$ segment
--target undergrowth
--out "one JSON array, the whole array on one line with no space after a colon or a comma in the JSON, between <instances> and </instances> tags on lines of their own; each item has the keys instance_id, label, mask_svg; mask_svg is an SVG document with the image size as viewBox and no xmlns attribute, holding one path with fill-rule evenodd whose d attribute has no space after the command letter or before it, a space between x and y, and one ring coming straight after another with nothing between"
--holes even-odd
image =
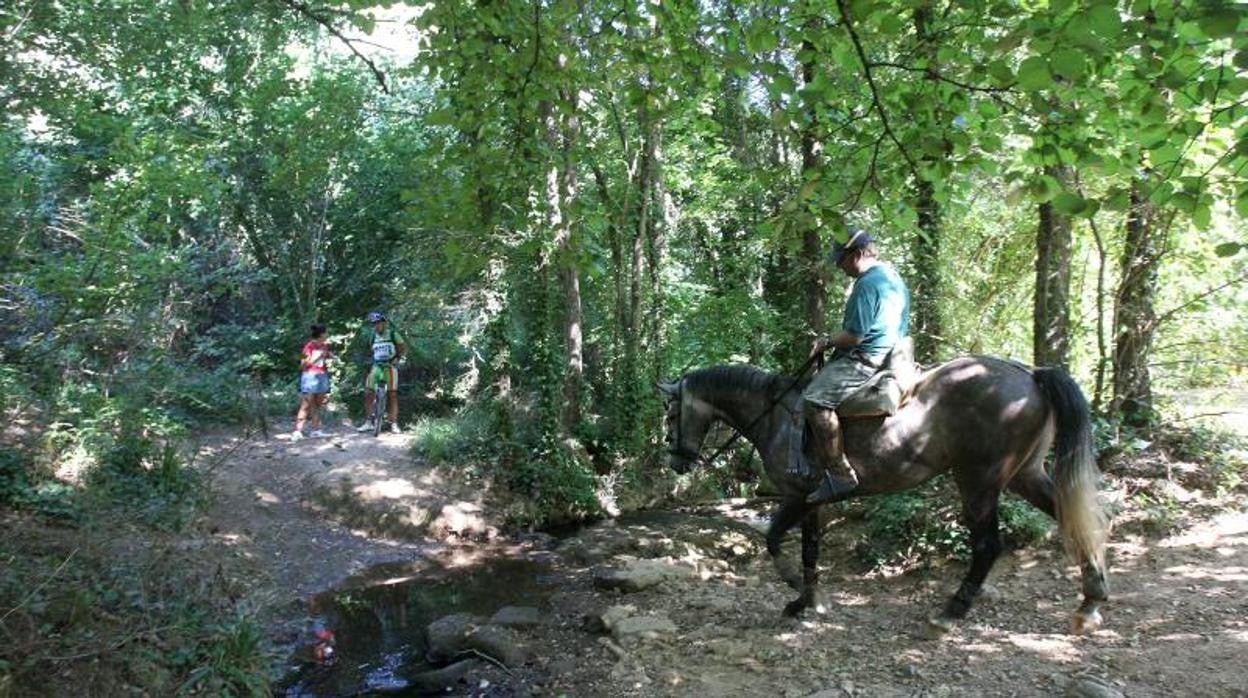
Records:
<instances>
[{"instance_id":1,"label":"undergrowth","mask_svg":"<svg viewBox=\"0 0 1248 698\"><path fill-rule=\"evenodd\" d=\"M184 445L185 426L161 409L134 406L134 402L80 394L79 410L66 410L24 448L0 446L0 517L6 530L0 569L0 696L76 694L86 685L92 695L268 695L270 658L260 629L240 604L248 575L238 572L234 559L187 546L187 534L207 497L207 488ZM59 481L52 473L65 465L76 465L77 481Z\"/></svg>"},{"instance_id":2,"label":"undergrowth","mask_svg":"<svg viewBox=\"0 0 1248 698\"><path fill-rule=\"evenodd\" d=\"M6 523L10 536L0 577L0 630L6 639L0 658L0 695L71 695L88 686L92 695L188 695L268 695L270 657L259 626L236 600L243 594L245 578L229 559L218 559L185 549L176 542L131 523L125 510L84 511L82 526L50 527L31 517L10 516Z\"/></svg>"},{"instance_id":3,"label":"undergrowth","mask_svg":"<svg viewBox=\"0 0 1248 698\"><path fill-rule=\"evenodd\" d=\"M869 499L863 503L863 518L867 532L856 547L856 554L863 563L872 568L907 567L926 564L947 557L968 560L971 552L969 534L961 518L961 501L956 489L946 477L939 476L923 486L903 492ZM1025 547L1047 538L1055 526L1049 517L1014 495L1007 493L1002 496L998 513L1002 538L1007 548Z\"/></svg>"}]
</instances>

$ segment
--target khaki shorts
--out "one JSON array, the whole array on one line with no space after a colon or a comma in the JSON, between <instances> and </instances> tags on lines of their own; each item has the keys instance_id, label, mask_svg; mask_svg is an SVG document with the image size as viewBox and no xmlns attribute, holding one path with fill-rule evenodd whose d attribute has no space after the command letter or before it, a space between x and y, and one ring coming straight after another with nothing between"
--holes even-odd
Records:
<instances>
[{"instance_id":1,"label":"khaki shorts","mask_svg":"<svg viewBox=\"0 0 1248 698\"><path fill-rule=\"evenodd\" d=\"M825 365L812 380L803 393L803 399L825 408L834 410L847 398L855 392L875 374L876 369L846 356L842 356Z\"/></svg>"}]
</instances>

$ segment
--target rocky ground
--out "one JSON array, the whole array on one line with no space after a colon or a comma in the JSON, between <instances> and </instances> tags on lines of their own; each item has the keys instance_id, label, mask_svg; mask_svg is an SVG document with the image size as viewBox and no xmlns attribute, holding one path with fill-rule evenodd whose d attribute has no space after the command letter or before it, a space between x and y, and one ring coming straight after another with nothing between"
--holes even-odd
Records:
<instances>
[{"instance_id":1,"label":"rocky ground","mask_svg":"<svg viewBox=\"0 0 1248 698\"><path fill-rule=\"evenodd\" d=\"M439 621L445 660L456 659L440 678L453 693L477 695L658 696L1023 695L1248 696L1248 514L1242 494L1211 495L1184 478L1182 464L1165 463L1163 477L1122 467L1112 480L1124 495L1111 550L1111 598L1104 628L1084 638L1067 635L1068 620L1078 601L1078 578L1055 542L1003 555L990 579L992 587L961 627L935 641L926 637L924 621L955 588L964 566L944 561L900 574L866 573L853 551L864 530L853 516L831 520L822 559L825 612L790 621L779 611L794 594L778 580L762 548L761 523L766 508L734 506L629 516L593 525L562 539L541 535L499 537L479 501L409 458L405 436L364 437L344 432L330 439L298 442L220 437L209 449L218 457L212 535L237 547L268 575L261 585L276 603L285 592L284 623L274 623L277 640L299 644L301 604L373 565L416 560L436 561L441 569L489 569L502 558L540 562L544 592L528 599L509 599L509 581L490 591L498 607L519 606L524 623L490 622L491 610L457 618L453 595L437 617L403 620L422 625ZM1159 512L1155 501L1178 503ZM378 626L394 631L392 617Z\"/></svg>"}]
</instances>

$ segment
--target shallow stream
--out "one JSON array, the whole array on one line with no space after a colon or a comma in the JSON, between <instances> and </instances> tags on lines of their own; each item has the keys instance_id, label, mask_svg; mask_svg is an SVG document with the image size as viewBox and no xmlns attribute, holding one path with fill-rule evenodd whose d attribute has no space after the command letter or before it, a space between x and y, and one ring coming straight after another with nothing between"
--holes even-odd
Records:
<instances>
[{"instance_id":1,"label":"shallow stream","mask_svg":"<svg viewBox=\"0 0 1248 698\"><path fill-rule=\"evenodd\" d=\"M279 689L278 694L293 698L368 695L422 695L410 684L413 676L437 668L425 661L427 625L451 613L470 613L488 617L505 606L533 606L544 612L554 587L549 564L540 558L487 557L449 566L428 560L380 565L350 579L341 586L313 597L310 610L319 623L334 633L334 661L316 662L311 628L308 633L309 640L295 652L291 662L297 667Z\"/></svg>"}]
</instances>

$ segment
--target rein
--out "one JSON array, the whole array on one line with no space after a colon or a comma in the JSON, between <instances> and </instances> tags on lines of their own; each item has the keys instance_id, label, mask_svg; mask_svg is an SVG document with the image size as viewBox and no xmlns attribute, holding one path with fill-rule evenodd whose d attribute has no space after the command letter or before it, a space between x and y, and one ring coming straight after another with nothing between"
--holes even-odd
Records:
<instances>
[{"instance_id":1,"label":"rein","mask_svg":"<svg viewBox=\"0 0 1248 698\"><path fill-rule=\"evenodd\" d=\"M811 355L799 369L791 383L772 400L770 404L743 429L734 429L733 435L718 449L709 458L705 458L695 451L684 447L682 436L682 420L678 418L676 422L676 448L669 449L669 453L685 458L694 463L709 465L727 450L742 436L743 432L751 431L763 417L769 415L785 396L801 381L807 370L818 360L821 367L823 355L821 352ZM683 379L680 390L683 394ZM683 397L678 395L676 399L679 400Z\"/></svg>"}]
</instances>

